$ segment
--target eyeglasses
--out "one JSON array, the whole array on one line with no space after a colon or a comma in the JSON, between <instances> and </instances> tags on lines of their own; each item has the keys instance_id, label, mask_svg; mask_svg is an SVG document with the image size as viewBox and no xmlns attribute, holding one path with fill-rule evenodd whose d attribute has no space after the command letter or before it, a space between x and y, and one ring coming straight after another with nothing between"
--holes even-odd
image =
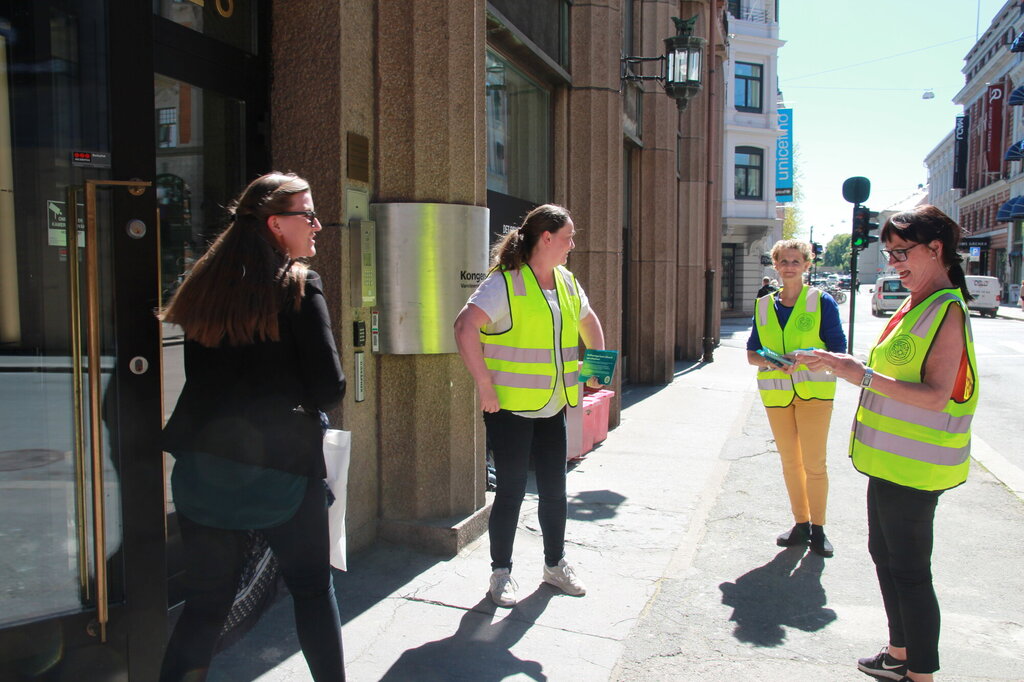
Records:
<instances>
[{"instance_id":1,"label":"eyeglasses","mask_svg":"<svg viewBox=\"0 0 1024 682\"><path fill-rule=\"evenodd\" d=\"M891 258L897 262L905 262L908 257L907 252L919 245L921 243L916 243L909 247L904 249L893 249L889 250L885 249L880 249L881 253L887 260Z\"/></svg>"},{"instance_id":2,"label":"eyeglasses","mask_svg":"<svg viewBox=\"0 0 1024 682\"><path fill-rule=\"evenodd\" d=\"M272 215L289 216L294 216L301 215L305 216L310 226L314 226L318 218L316 211L308 210L303 211L293 211L279 212Z\"/></svg>"}]
</instances>

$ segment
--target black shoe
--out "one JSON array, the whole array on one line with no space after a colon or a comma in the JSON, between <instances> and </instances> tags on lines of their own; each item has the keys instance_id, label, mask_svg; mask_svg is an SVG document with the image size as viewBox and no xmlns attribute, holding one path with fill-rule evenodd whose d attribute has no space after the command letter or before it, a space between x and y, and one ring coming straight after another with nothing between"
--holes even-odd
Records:
<instances>
[{"instance_id":1,"label":"black shoe","mask_svg":"<svg viewBox=\"0 0 1024 682\"><path fill-rule=\"evenodd\" d=\"M778 546L783 547L801 546L807 544L810 538L811 526L809 522L795 524L793 528L779 535L776 542Z\"/></svg>"},{"instance_id":2,"label":"black shoe","mask_svg":"<svg viewBox=\"0 0 1024 682\"><path fill-rule=\"evenodd\" d=\"M879 679L904 680L908 671L907 662L891 657L888 653L888 647L883 647L881 651L872 657L858 659L858 670Z\"/></svg>"},{"instance_id":3,"label":"black shoe","mask_svg":"<svg viewBox=\"0 0 1024 682\"><path fill-rule=\"evenodd\" d=\"M834 555L834 548L827 538L821 525L812 525L810 533L810 546L811 550L822 557L829 558Z\"/></svg>"}]
</instances>

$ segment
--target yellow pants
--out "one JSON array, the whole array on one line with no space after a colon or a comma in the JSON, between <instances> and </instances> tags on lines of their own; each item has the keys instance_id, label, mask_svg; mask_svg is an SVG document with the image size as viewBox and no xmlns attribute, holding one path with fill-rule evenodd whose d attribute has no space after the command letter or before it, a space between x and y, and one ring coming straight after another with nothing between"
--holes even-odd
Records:
<instances>
[{"instance_id":1,"label":"yellow pants","mask_svg":"<svg viewBox=\"0 0 1024 682\"><path fill-rule=\"evenodd\" d=\"M795 522L802 523L809 521L815 525L825 525L828 490L828 481L826 457L827 439L833 404L831 400L805 400L795 397L793 403L786 407L765 408L780 456L784 478L790 499L792 512Z\"/></svg>"}]
</instances>

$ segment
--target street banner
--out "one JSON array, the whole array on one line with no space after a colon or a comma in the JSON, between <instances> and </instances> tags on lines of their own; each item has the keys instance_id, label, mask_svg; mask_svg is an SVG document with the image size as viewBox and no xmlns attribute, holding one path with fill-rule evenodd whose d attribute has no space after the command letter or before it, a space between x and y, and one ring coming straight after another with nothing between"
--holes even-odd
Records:
<instances>
[{"instance_id":1,"label":"street banner","mask_svg":"<svg viewBox=\"0 0 1024 682\"><path fill-rule=\"evenodd\" d=\"M778 109L778 125L782 132L777 139L776 162L776 201L781 203L793 201L793 178L792 137L792 122L793 112L792 108Z\"/></svg>"},{"instance_id":2,"label":"street banner","mask_svg":"<svg viewBox=\"0 0 1024 682\"><path fill-rule=\"evenodd\" d=\"M954 163L952 189L966 189L967 182L968 143L969 117L966 113L956 117L954 131Z\"/></svg>"},{"instance_id":3,"label":"street banner","mask_svg":"<svg viewBox=\"0 0 1024 682\"><path fill-rule=\"evenodd\" d=\"M986 95L986 116L985 137L986 167L987 171L996 173L1001 172L1003 160L1003 116L1005 83L997 83L988 86Z\"/></svg>"}]
</instances>

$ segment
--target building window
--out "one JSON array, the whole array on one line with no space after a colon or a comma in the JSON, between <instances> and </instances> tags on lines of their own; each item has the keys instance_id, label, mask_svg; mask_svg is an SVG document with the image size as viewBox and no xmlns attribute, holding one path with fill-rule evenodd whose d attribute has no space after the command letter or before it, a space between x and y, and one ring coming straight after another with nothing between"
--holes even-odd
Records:
<instances>
[{"instance_id":1,"label":"building window","mask_svg":"<svg viewBox=\"0 0 1024 682\"><path fill-rule=\"evenodd\" d=\"M740 111L761 113L763 109L762 104L762 65L737 61L735 69L735 96L734 100L735 108Z\"/></svg>"},{"instance_id":2,"label":"building window","mask_svg":"<svg viewBox=\"0 0 1024 682\"><path fill-rule=\"evenodd\" d=\"M741 6L741 0L729 0L728 5L728 11L733 17L740 18Z\"/></svg>"},{"instance_id":3,"label":"building window","mask_svg":"<svg viewBox=\"0 0 1024 682\"><path fill-rule=\"evenodd\" d=\"M486 57L487 179L487 189L539 204L549 201L551 182L551 108L549 92L517 69L496 53L489 50Z\"/></svg>"},{"instance_id":4,"label":"building window","mask_svg":"<svg viewBox=\"0 0 1024 682\"><path fill-rule=\"evenodd\" d=\"M168 108L158 108L156 112L157 116L157 144L158 148L173 148L177 146L178 142L177 126L178 128L177 112L176 108L170 107Z\"/></svg>"},{"instance_id":5,"label":"building window","mask_svg":"<svg viewBox=\"0 0 1024 682\"><path fill-rule=\"evenodd\" d=\"M735 149L735 199L758 200L763 199L763 150L753 147L740 146Z\"/></svg>"}]
</instances>

